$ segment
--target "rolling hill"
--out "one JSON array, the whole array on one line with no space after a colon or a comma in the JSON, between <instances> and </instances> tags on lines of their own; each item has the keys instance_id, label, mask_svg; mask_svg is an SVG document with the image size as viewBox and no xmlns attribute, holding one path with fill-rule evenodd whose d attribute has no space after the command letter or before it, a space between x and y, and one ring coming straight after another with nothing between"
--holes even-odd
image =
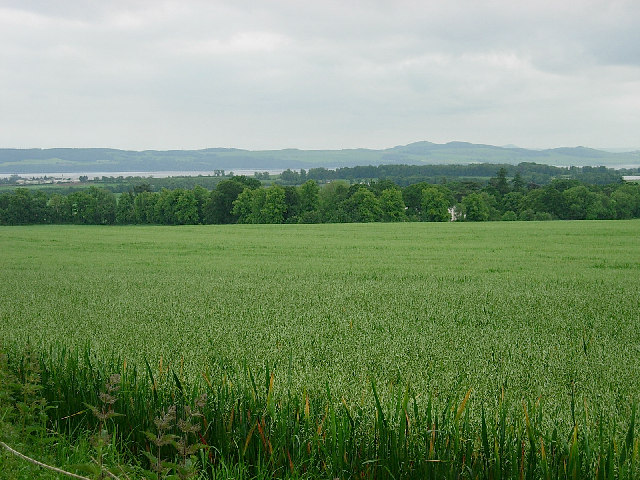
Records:
<instances>
[{"instance_id":1,"label":"rolling hill","mask_svg":"<svg viewBox=\"0 0 640 480\"><path fill-rule=\"evenodd\" d=\"M200 171L246 169L273 169L326 167L327 168L362 165L399 164L445 164L500 163L515 164L527 162L560 166L598 166L603 165L611 167L640 166L640 151L620 153L615 153L582 147L535 150L513 147L503 147L463 142L453 142L441 144L423 141L385 149L304 150L292 149L255 151L229 148L211 148L199 150L138 151L98 148L6 149L0 149L0 173L8 174L98 172Z\"/></svg>"}]
</instances>

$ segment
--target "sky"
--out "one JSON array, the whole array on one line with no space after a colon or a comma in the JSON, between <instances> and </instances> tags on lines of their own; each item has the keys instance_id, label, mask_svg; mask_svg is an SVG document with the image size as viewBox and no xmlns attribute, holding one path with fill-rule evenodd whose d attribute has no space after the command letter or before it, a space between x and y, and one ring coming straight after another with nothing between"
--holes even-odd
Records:
<instances>
[{"instance_id":1,"label":"sky","mask_svg":"<svg viewBox=\"0 0 640 480\"><path fill-rule=\"evenodd\" d=\"M539 148L582 145L597 148L640 148L640 0L497 0L279 1L117 0L101 1L0 0L0 148L105 147L138 150L231 147L255 150L289 148L311 149L384 148L425 140L440 143L455 141Z\"/></svg>"}]
</instances>

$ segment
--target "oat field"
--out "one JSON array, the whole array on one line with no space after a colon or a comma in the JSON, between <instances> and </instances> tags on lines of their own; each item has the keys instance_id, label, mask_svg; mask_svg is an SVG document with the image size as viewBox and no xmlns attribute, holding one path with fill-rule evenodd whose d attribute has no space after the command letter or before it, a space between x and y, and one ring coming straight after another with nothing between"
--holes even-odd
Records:
<instances>
[{"instance_id":1,"label":"oat field","mask_svg":"<svg viewBox=\"0 0 640 480\"><path fill-rule=\"evenodd\" d=\"M52 344L91 349L98 356L117 355L131 363L144 361L177 370L185 379L202 380L202 373L213 376L247 366L260 370L267 366L275 372L277 386L322 393L327 388L351 402L369 397L371 380L380 385L409 385L420 394L451 395L473 389L473 398L487 406L495 405L503 390L514 399L541 399L551 419L569 422L570 396L608 415L628 417L631 405L640 395L640 221L584 222L457 224L425 224L144 227L86 227L64 226L14 227L0 229L0 320L0 340L4 345L31 342L44 348Z\"/></svg>"}]
</instances>

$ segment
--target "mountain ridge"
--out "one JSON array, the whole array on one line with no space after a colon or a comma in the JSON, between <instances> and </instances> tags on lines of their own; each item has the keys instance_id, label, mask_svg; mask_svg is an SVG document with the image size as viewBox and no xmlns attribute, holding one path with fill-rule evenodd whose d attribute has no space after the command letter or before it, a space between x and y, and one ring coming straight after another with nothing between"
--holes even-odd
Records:
<instances>
[{"instance_id":1,"label":"mountain ridge","mask_svg":"<svg viewBox=\"0 0 640 480\"><path fill-rule=\"evenodd\" d=\"M559 166L600 166L617 167L640 166L640 151L628 152L613 152L584 147L562 147L540 150L529 149L513 146L497 146L458 141L441 144L425 141L419 141L383 149L356 148L336 150L304 150L293 148L277 150L250 150L234 148L216 147L194 150L125 150L109 148L60 148L0 149L0 173L5 174L98 172L198 171L243 169L330 168L361 165L404 164L416 165L439 164L500 163L516 165L523 162L531 162Z\"/></svg>"}]
</instances>

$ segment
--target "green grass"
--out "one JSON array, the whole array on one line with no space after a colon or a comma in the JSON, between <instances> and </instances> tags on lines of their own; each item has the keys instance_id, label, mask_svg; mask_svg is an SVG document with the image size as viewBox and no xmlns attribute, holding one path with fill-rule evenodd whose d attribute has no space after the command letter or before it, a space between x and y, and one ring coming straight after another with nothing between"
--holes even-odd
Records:
<instances>
[{"instance_id":1,"label":"green grass","mask_svg":"<svg viewBox=\"0 0 640 480\"><path fill-rule=\"evenodd\" d=\"M54 428L76 435L98 426L85 405L99 405L97 395L110 373L121 373L123 381L117 404L118 445L135 455L150 446L143 432L153 430L153 417L170 404L184 405L204 390L210 395L201 429L208 446L199 461L228 476L313 475L345 477L351 471L378 478L480 477L573 478L585 476L633 478L639 460L632 409L640 397L640 288L640 221L584 222L518 222L479 224L391 224L159 227L94 227L52 226L0 228L0 344L8 348L16 373L22 345L30 340L39 351L44 391Z\"/></svg>"},{"instance_id":2,"label":"green grass","mask_svg":"<svg viewBox=\"0 0 640 480\"><path fill-rule=\"evenodd\" d=\"M487 406L495 406L503 386L512 398L541 399L553 418L567 422L570 393L610 415L628 417L631 401L640 398L640 309L640 221L526 223L281 226L103 227L48 226L0 228L2 287L0 291L0 339L5 343L32 341L37 345L90 346L98 355L117 354L131 362L171 365L188 378L200 378L201 372L236 371L245 363L258 370L270 364L279 380L287 374L294 387L322 393L327 386L352 402L368 395L371 379L381 385L408 384L423 394L457 394L470 388Z\"/></svg>"}]
</instances>

